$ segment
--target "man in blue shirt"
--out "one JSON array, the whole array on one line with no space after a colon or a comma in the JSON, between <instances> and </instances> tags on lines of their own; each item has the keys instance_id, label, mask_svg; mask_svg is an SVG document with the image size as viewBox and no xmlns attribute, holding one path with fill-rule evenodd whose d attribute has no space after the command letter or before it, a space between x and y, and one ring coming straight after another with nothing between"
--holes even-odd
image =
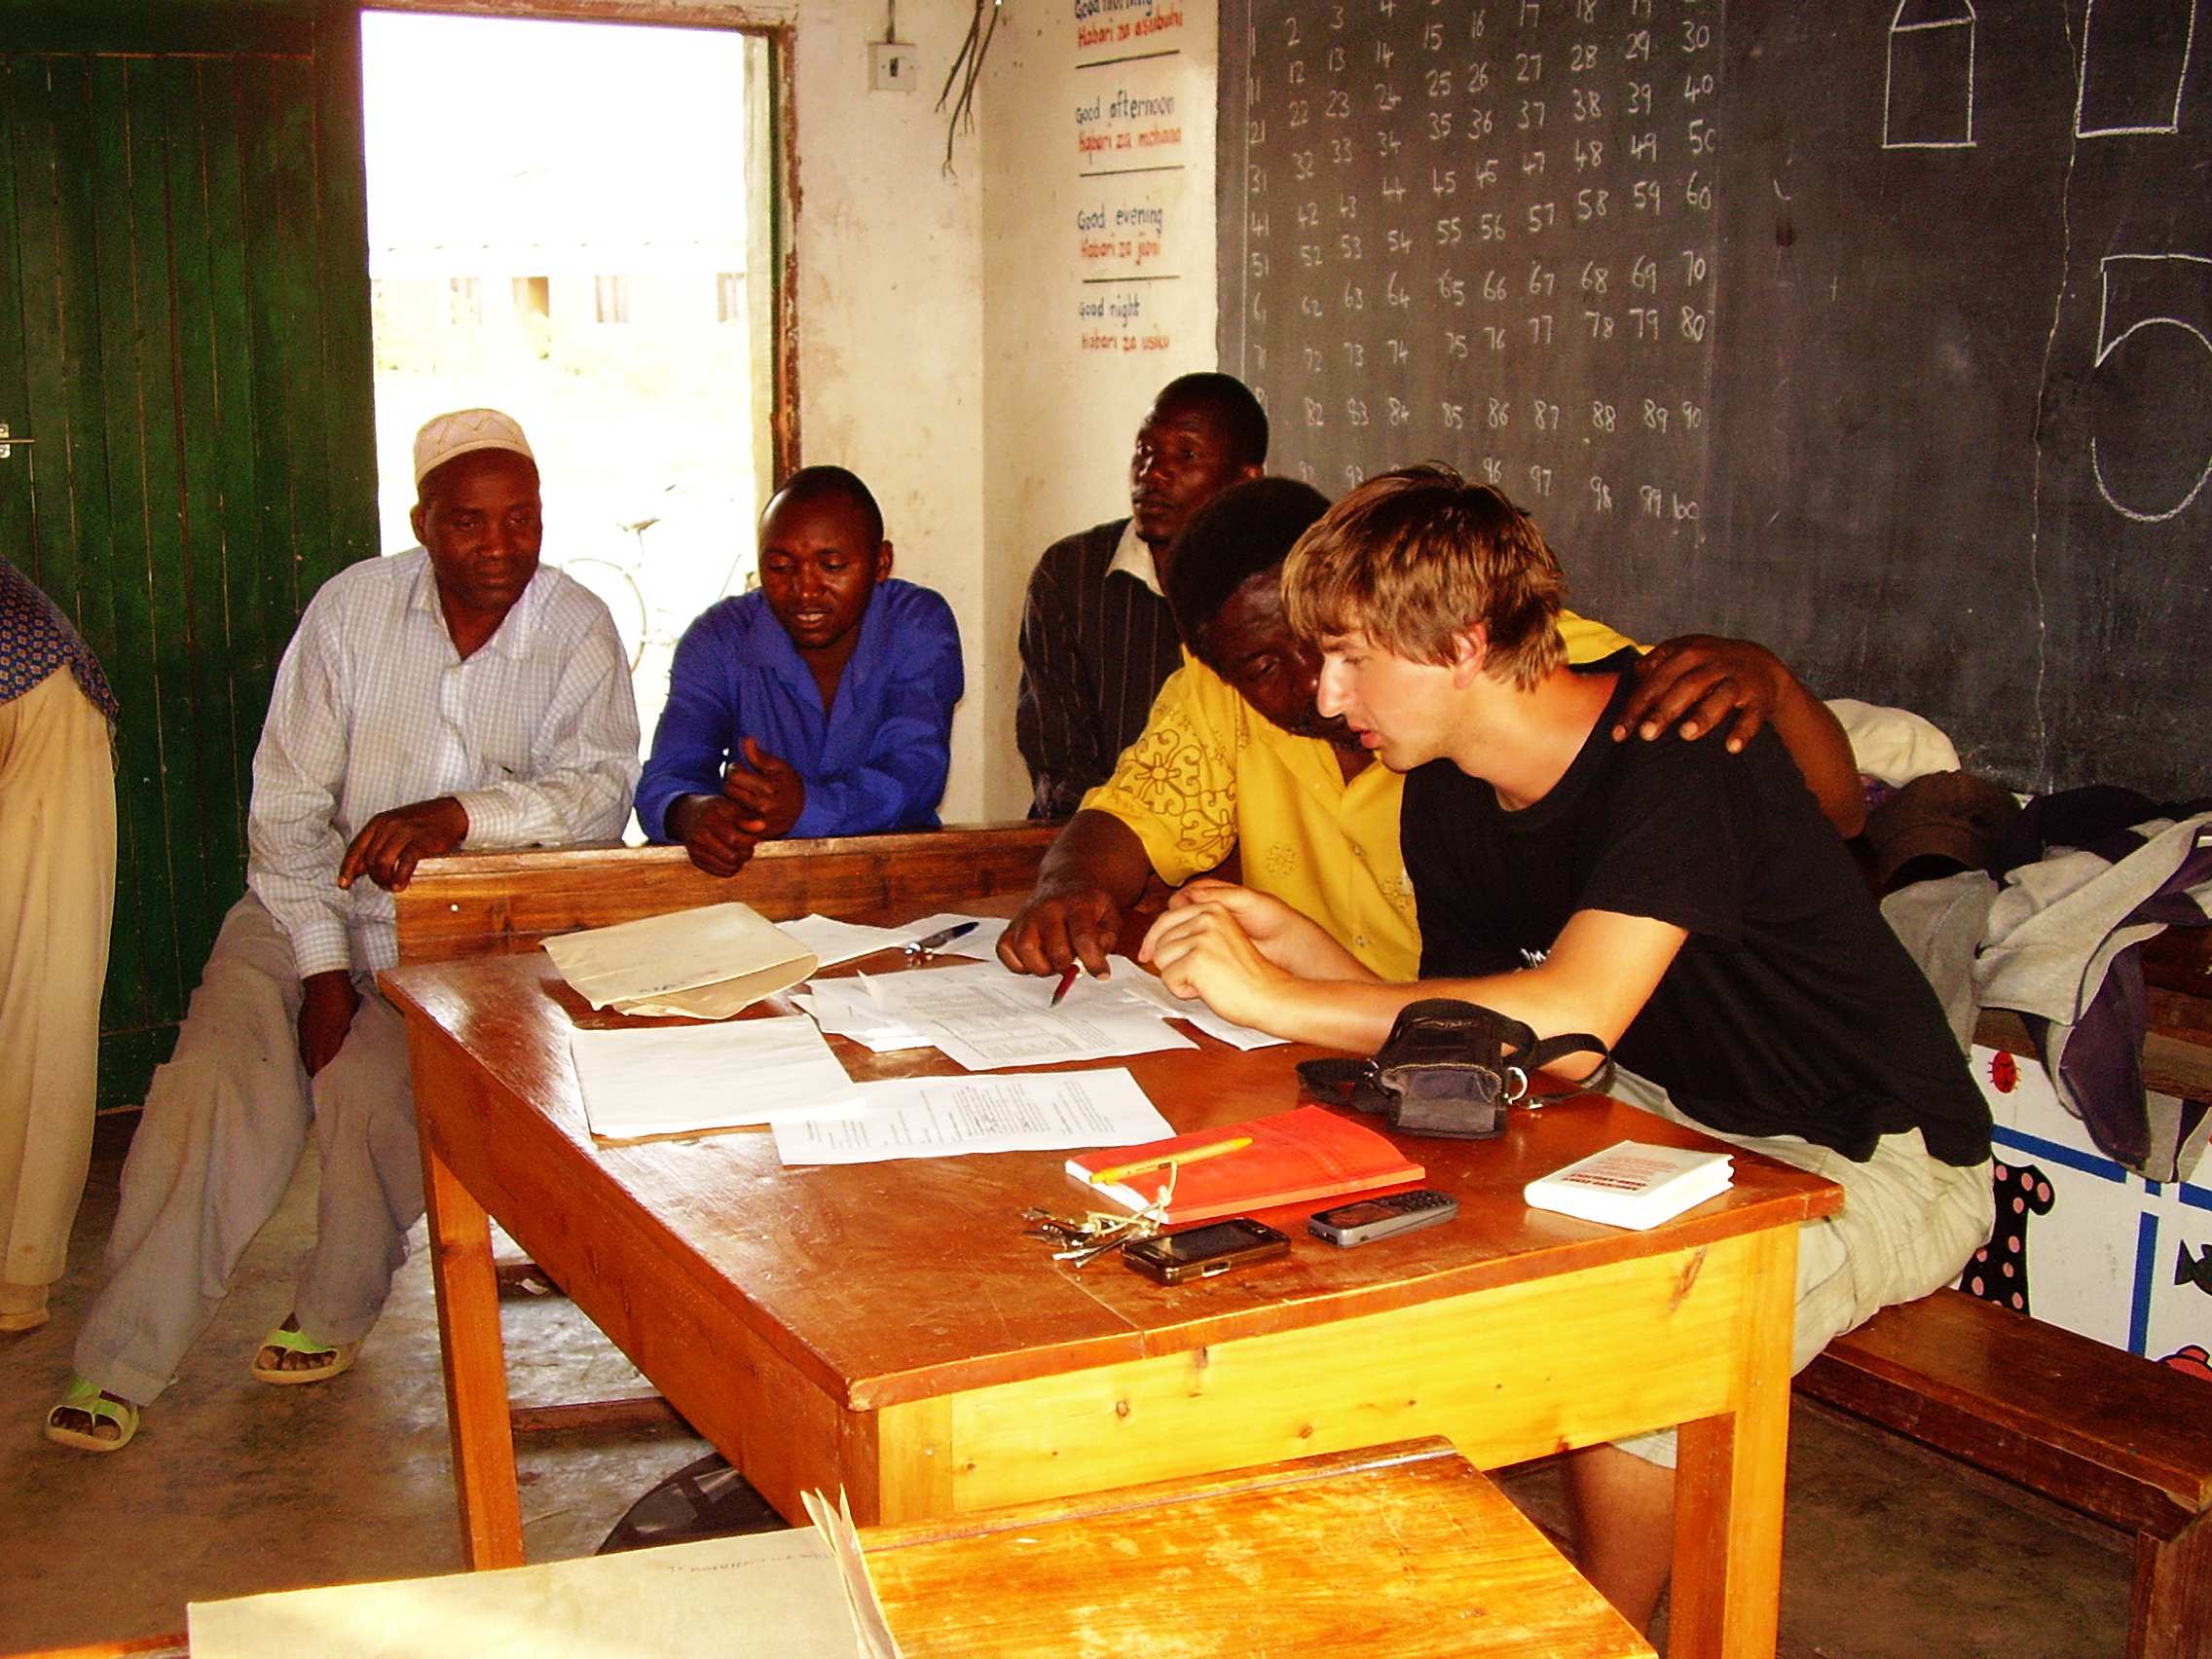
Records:
<instances>
[{"instance_id":1,"label":"man in blue shirt","mask_svg":"<svg viewBox=\"0 0 2212 1659\"><path fill-rule=\"evenodd\" d=\"M933 828L948 770L951 715L965 688L956 623L941 596L892 576L893 555L876 502L861 479L841 467L814 466L796 472L770 501L759 526L759 590L716 603L688 627L674 655L669 695L636 796L637 819L650 840L682 843L699 868L723 877L741 869L759 840Z\"/></svg>"}]
</instances>

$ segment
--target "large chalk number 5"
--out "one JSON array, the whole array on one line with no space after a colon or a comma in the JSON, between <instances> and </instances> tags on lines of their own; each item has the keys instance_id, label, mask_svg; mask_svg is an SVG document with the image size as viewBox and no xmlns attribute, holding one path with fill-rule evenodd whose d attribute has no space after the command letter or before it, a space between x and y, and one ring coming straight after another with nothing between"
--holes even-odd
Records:
<instances>
[{"instance_id":1,"label":"large chalk number 5","mask_svg":"<svg viewBox=\"0 0 2212 1659\"><path fill-rule=\"evenodd\" d=\"M2175 517L2194 501L2212 473L2212 257L2170 254L2115 254L2102 260L2102 291L2096 351L2090 382L2091 465L2102 498L2119 513L2137 522L2156 523Z\"/></svg>"}]
</instances>

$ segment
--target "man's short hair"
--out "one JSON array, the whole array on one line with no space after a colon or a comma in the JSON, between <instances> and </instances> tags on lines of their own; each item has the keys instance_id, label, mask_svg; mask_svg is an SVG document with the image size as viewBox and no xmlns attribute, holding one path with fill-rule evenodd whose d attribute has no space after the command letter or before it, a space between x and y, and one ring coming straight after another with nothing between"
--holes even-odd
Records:
<instances>
[{"instance_id":1,"label":"man's short hair","mask_svg":"<svg viewBox=\"0 0 2212 1659\"><path fill-rule=\"evenodd\" d=\"M1309 641L1359 631L1372 643L1407 660L1443 664L1454 661L1458 634L1482 625L1489 645L1484 671L1526 691L1566 660L1557 623L1567 584L1556 558L1530 518L1495 489L1470 484L1450 467L1432 464L1379 474L1349 493L1302 537L1284 566L1284 605L1293 629Z\"/></svg>"},{"instance_id":2,"label":"man's short hair","mask_svg":"<svg viewBox=\"0 0 2212 1659\"><path fill-rule=\"evenodd\" d=\"M782 500L795 504L824 499L843 499L861 511L867 528L868 551L872 551L884 539L884 520L877 501L863 480L846 468L834 465L809 465L793 471L770 497L769 508Z\"/></svg>"},{"instance_id":3,"label":"man's short hair","mask_svg":"<svg viewBox=\"0 0 2212 1659\"><path fill-rule=\"evenodd\" d=\"M1235 464L1258 466L1266 462L1270 438L1269 419L1253 392L1235 377L1214 371L1183 375L1162 387L1155 401L1156 406L1176 402L1196 404L1208 410L1220 423L1231 445Z\"/></svg>"},{"instance_id":4,"label":"man's short hair","mask_svg":"<svg viewBox=\"0 0 2212 1659\"><path fill-rule=\"evenodd\" d=\"M1176 538L1162 577L1164 596L1183 644L1203 659L1199 642L1206 627L1236 588L1253 576L1277 569L1301 535L1328 510L1327 499L1309 485L1285 477L1265 477L1229 486L1194 513Z\"/></svg>"}]
</instances>

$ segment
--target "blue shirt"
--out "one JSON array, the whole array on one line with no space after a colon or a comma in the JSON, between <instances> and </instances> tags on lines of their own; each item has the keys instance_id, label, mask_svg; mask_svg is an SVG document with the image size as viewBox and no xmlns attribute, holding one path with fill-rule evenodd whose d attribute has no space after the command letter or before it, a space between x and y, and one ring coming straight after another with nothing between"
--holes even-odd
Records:
<instances>
[{"instance_id":1,"label":"blue shirt","mask_svg":"<svg viewBox=\"0 0 2212 1659\"><path fill-rule=\"evenodd\" d=\"M965 688L957 626L947 603L934 591L894 577L875 587L827 716L813 675L758 591L710 606L684 633L672 659L669 694L636 795L637 819L650 840L667 842L666 809L683 793L719 794L724 769L742 761L743 737L794 767L805 783L805 804L790 834L810 837L938 827L937 807L947 778L952 713Z\"/></svg>"}]
</instances>

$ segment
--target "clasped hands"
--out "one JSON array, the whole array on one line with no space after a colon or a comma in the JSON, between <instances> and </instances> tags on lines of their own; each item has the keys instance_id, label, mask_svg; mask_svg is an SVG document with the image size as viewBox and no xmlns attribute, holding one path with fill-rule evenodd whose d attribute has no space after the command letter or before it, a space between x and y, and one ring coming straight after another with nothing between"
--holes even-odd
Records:
<instances>
[{"instance_id":1,"label":"clasped hands","mask_svg":"<svg viewBox=\"0 0 2212 1659\"><path fill-rule=\"evenodd\" d=\"M794 768L746 736L741 742L745 765L732 764L725 774L719 795L690 794L680 797L668 810L668 829L686 850L693 864L704 872L720 877L733 876L750 859L759 841L788 836L806 805L804 781Z\"/></svg>"}]
</instances>

